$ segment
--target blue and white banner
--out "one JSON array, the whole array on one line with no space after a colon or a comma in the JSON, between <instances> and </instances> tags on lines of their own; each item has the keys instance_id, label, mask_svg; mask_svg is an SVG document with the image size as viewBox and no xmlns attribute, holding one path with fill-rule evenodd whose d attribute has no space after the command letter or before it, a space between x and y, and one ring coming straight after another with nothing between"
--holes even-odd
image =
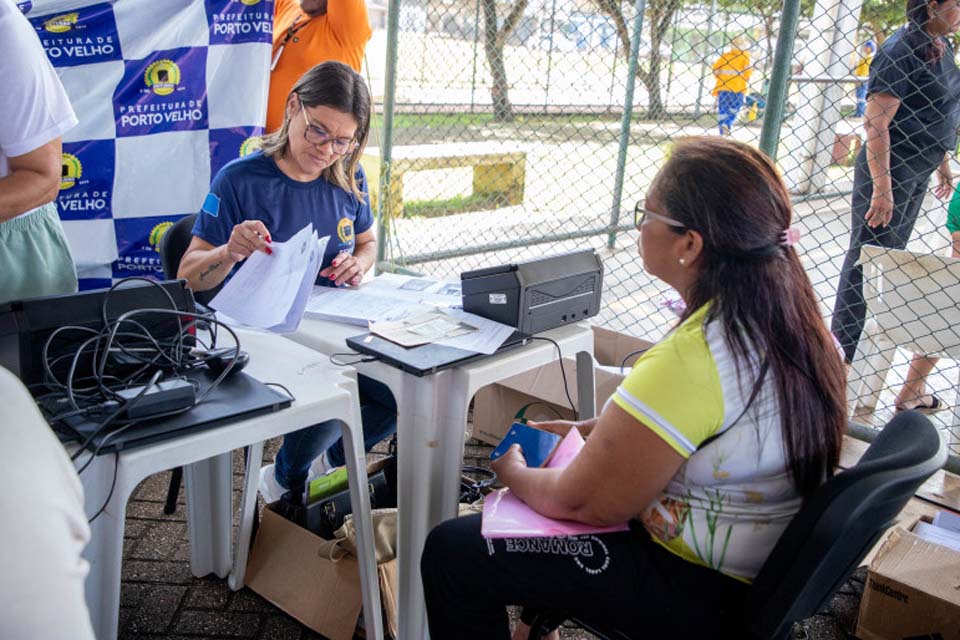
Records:
<instances>
[{"instance_id":1,"label":"blue and white banner","mask_svg":"<svg viewBox=\"0 0 960 640\"><path fill-rule=\"evenodd\" d=\"M258 149L266 112L274 0L30 0L15 3L28 18L65 87L81 123L64 136L61 189L57 205L78 266L82 288L99 287L131 274L162 277L158 248L161 236L177 219L199 210L213 175L229 161Z\"/></svg>"}]
</instances>

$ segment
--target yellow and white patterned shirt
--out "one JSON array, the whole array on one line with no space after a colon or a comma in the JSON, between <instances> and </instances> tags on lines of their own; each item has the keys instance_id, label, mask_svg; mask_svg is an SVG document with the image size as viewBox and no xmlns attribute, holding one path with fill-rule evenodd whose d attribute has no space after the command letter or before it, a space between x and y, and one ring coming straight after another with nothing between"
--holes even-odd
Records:
<instances>
[{"instance_id":1,"label":"yellow and white patterned shirt","mask_svg":"<svg viewBox=\"0 0 960 640\"><path fill-rule=\"evenodd\" d=\"M802 504L789 475L773 376L769 373L751 407L744 413L760 365L756 357L739 370L726 343L722 326L718 322L704 323L708 306L704 306L639 359L610 400L655 432L686 459L663 493L646 508L640 519L655 541L688 561L707 566L744 581L754 578L792 517Z\"/></svg>"}]
</instances>

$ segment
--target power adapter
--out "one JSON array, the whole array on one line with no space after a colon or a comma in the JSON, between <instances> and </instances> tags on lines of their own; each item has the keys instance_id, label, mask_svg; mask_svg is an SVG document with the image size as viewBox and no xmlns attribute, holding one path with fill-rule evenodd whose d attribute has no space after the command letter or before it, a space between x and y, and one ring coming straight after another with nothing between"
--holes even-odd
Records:
<instances>
[{"instance_id":1,"label":"power adapter","mask_svg":"<svg viewBox=\"0 0 960 640\"><path fill-rule=\"evenodd\" d=\"M143 390L145 386L140 386L118 391L117 395L127 403L126 412L128 419L142 419L191 407L196 403L196 394L194 386L190 382L180 379L170 379L153 384L140 398L136 399Z\"/></svg>"}]
</instances>

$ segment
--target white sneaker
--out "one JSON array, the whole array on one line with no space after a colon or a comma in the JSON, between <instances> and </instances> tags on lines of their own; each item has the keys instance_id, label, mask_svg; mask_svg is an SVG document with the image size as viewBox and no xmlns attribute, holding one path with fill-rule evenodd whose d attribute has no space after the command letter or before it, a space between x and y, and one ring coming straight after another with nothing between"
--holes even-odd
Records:
<instances>
[{"instance_id":1,"label":"white sneaker","mask_svg":"<svg viewBox=\"0 0 960 640\"><path fill-rule=\"evenodd\" d=\"M276 465L271 464L261 467L259 483L259 491L267 505L277 501L289 490L278 483L274 470ZM315 459L312 463L308 473L307 484L318 477L329 474L337 468L330 466L325 452Z\"/></svg>"},{"instance_id":2,"label":"white sneaker","mask_svg":"<svg viewBox=\"0 0 960 640\"><path fill-rule=\"evenodd\" d=\"M267 505L279 501L284 493L289 490L278 483L274 470L275 464L269 464L261 468L259 483L259 491Z\"/></svg>"},{"instance_id":3,"label":"white sneaker","mask_svg":"<svg viewBox=\"0 0 960 640\"><path fill-rule=\"evenodd\" d=\"M307 483L321 476L327 475L337 468L332 467L328 461L326 451L319 456L312 461L309 471Z\"/></svg>"}]
</instances>

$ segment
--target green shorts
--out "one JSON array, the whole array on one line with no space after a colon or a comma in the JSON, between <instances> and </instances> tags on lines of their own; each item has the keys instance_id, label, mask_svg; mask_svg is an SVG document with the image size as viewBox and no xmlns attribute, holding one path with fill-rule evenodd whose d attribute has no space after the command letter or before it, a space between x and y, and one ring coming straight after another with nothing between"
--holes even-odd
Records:
<instances>
[{"instance_id":1,"label":"green shorts","mask_svg":"<svg viewBox=\"0 0 960 640\"><path fill-rule=\"evenodd\" d=\"M75 292L77 288L77 276L68 244L58 216L55 203L47 203L27 215L0 223L0 303L8 301L46 295Z\"/></svg>"}]
</instances>

